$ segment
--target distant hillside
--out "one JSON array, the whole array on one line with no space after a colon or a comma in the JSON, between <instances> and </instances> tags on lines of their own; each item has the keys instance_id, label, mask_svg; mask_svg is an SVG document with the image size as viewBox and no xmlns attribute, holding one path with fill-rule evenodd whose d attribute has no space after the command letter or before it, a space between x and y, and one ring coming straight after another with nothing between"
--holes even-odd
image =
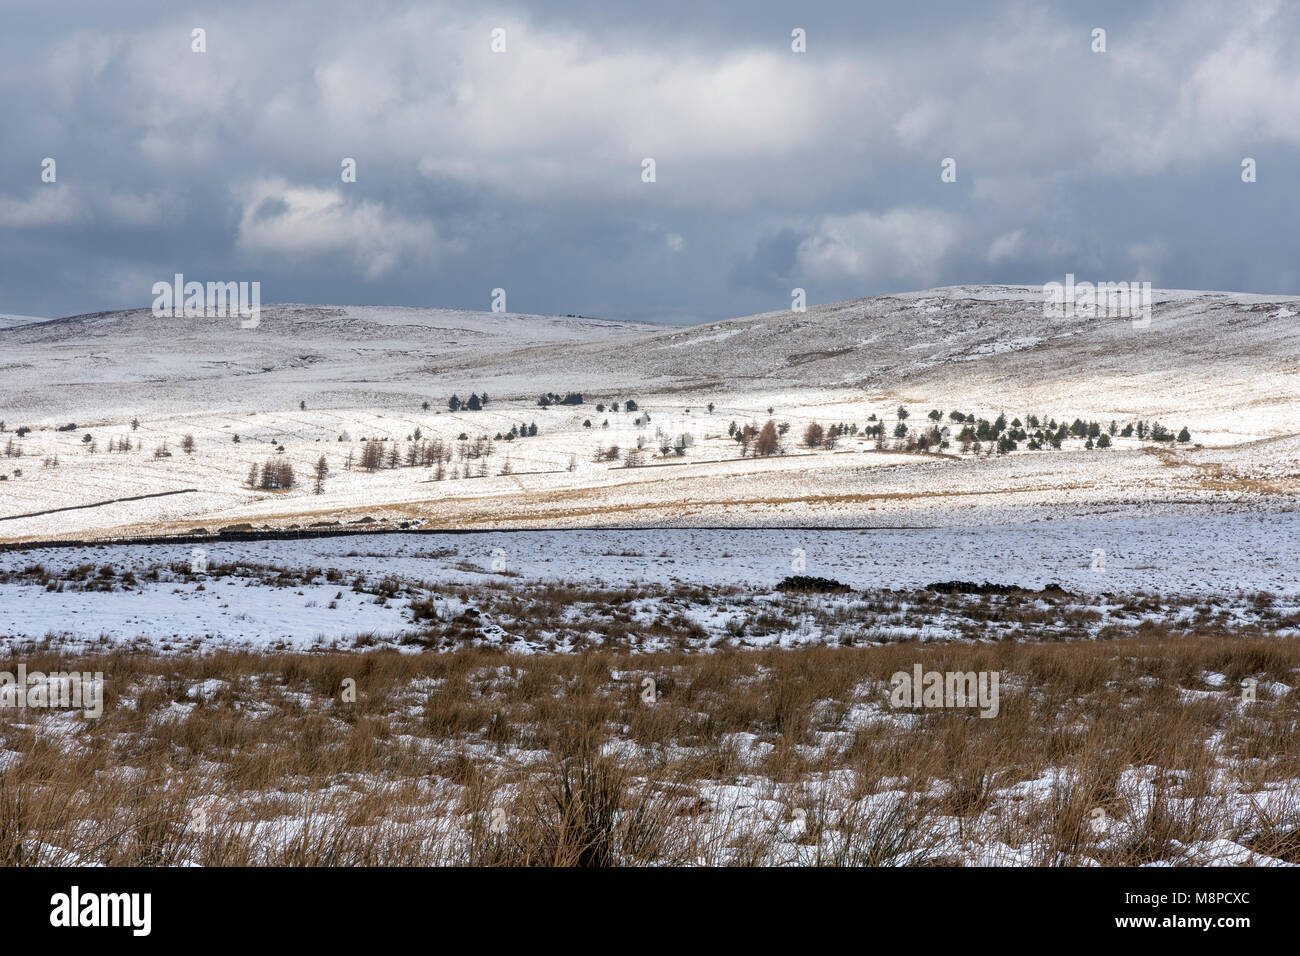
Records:
<instances>
[{"instance_id":1,"label":"distant hillside","mask_svg":"<svg viewBox=\"0 0 1300 956\"><path fill-rule=\"evenodd\" d=\"M16 326L47 321L48 320L38 317L32 316L0 313L0 329L10 328Z\"/></svg>"},{"instance_id":2,"label":"distant hillside","mask_svg":"<svg viewBox=\"0 0 1300 956\"><path fill-rule=\"evenodd\" d=\"M510 368L509 353L577 341L608 340L647 331L651 326L609 320L411 308L281 305L263 307L258 328L242 329L238 319L157 318L148 309L90 314L0 329L0 407L10 419L49 414L86 418L98 414L232 407L288 407L304 400L325 404L408 405L414 396L438 397L443 389L437 369L485 359Z\"/></svg>"},{"instance_id":3,"label":"distant hillside","mask_svg":"<svg viewBox=\"0 0 1300 956\"><path fill-rule=\"evenodd\" d=\"M323 406L409 406L413 400L475 389L503 398L532 396L544 391L717 393L801 388L850 389L901 400L1048 410L1130 409L1148 416L1196 411L1218 416L1230 431L1233 415L1248 415L1267 432L1295 432L1300 399L1300 298L1212 292L1155 290L1150 327L1138 328L1128 319L1093 316L1046 319L1038 287L961 286L809 307L803 314L785 310L680 329L604 320L425 309L288 305L265 308L258 329L240 329L237 320L158 319L145 310L89 315L0 329L0 408L9 419L46 414L64 416L144 410L288 408L303 400Z\"/></svg>"}]
</instances>

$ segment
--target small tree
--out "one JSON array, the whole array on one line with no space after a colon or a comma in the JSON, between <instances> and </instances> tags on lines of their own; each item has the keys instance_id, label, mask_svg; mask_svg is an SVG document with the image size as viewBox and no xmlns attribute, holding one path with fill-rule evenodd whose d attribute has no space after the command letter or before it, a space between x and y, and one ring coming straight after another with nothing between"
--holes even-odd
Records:
<instances>
[{"instance_id":1,"label":"small tree","mask_svg":"<svg viewBox=\"0 0 1300 956\"><path fill-rule=\"evenodd\" d=\"M804 442L807 447L812 448L819 447L822 443L824 435L824 430L819 424L814 422L808 425L804 434Z\"/></svg>"},{"instance_id":2,"label":"small tree","mask_svg":"<svg viewBox=\"0 0 1300 956\"><path fill-rule=\"evenodd\" d=\"M296 483L296 477L291 464L285 459L268 459L262 468L260 487L266 490L285 490L292 489Z\"/></svg>"},{"instance_id":3,"label":"small tree","mask_svg":"<svg viewBox=\"0 0 1300 956\"><path fill-rule=\"evenodd\" d=\"M780 444L778 430L774 421L769 418L760 431L755 446L755 455L764 457L774 455L778 452Z\"/></svg>"},{"instance_id":4,"label":"small tree","mask_svg":"<svg viewBox=\"0 0 1300 956\"><path fill-rule=\"evenodd\" d=\"M318 460L314 468L315 484L314 490L315 494L323 494L324 486L324 481L330 472L325 455L321 455Z\"/></svg>"},{"instance_id":5,"label":"small tree","mask_svg":"<svg viewBox=\"0 0 1300 956\"><path fill-rule=\"evenodd\" d=\"M1191 441L1191 436L1188 428L1184 425L1177 436L1177 441L1181 443L1187 443Z\"/></svg>"},{"instance_id":6,"label":"small tree","mask_svg":"<svg viewBox=\"0 0 1300 956\"><path fill-rule=\"evenodd\" d=\"M187 454L193 454L195 447L195 441L193 435L188 433L183 436L181 443L182 450Z\"/></svg>"}]
</instances>

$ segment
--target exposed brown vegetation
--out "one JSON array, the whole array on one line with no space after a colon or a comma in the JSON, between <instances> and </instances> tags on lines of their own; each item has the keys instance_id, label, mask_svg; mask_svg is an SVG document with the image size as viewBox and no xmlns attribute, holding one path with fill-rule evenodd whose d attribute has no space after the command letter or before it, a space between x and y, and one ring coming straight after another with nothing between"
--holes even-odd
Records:
<instances>
[{"instance_id":1,"label":"exposed brown vegetation","mask_svg":"<svg viewBox=\"0 0 1300 956\"><path fill-rule=\"evenodd\" d=\"M14 755L0 772L0 862L143 864L608 864L792 862L859 864L961 862L961 847L1006 845L1032 864L1198 862L1192 848L1219 837L1255 853L1295 861L1300 841L1300 804L1268 791L1300 778L1300 695L1268 690L1298 683L1300 640L1247 640L1223 635L1060 645L993 644L636 655L599 652L521 657L474 649L448 654L394 652L285 654L220 651L202 656L162 657L119 651L72 658L52 648L33 648L22 658L30 670L103 671L108 689L100 721L49 712L0 710L1 746ZM888 708L886 681L917 663L934 670L999 671L1004 679L999 715L991 720L961 709L902 714ZM1237 682L1258 679L1258 701L1242 704ZM1098 810L1116 823L1105 838L1088 825ZM753 796L742 806L717 787L729 785Z\"/></svg>"}]
</instances>

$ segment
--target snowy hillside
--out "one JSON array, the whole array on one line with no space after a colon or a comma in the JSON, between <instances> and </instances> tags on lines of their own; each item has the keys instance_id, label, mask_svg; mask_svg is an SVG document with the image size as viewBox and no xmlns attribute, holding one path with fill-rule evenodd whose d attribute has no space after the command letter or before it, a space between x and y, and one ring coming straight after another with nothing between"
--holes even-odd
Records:
<instances>
[{"instance_id":1,"label":"snowy hillside","mask_svg":"<svg viewBox=\"0 0 1300 956\"><path fill-rule=\"evenodd\" d=\"M157 319L146 310L86 315L0 330L0 408L11 417L87 417L95 413L274 408L292 404L366 407L405 404L409 395L449 392L470 382L501 398L530 398L540 387L594 392L847 387L898 395L943 391L955 402L991 401L1013 407L1104 398L1108 407L1163 414L1186 410L1248 409L1273 435L1292 431L1286 408L1300 398L1299 299L1228 293L1155 290L1151 326L1139 329L1128 319L1093 316L1045 319L1041 290L1034 287L960 286L810 307L804 314L785 310L682 329L612 321L425 309L286 305L265 307L257 329L241 329L236 319Z\"/></svg>"},{"instance_id":2,"label":"snowy hillside","mask_svg":"<svg viewBox=\"0 0 1300 956\"><path fill-rule=\"evenodd\" d=\"M39 317L23 315L0 313L0 329L4 329L22 325L43 322L48 320Z\"/></svg>"},{"instance_id":3,"label":"snowy hillside","mask_svg":"<svg viewBox=\"0 0 1300 956\"><path fill-rule=\"evenodd\" d=\"M266 308L254 330L224 320L156 318L146 310L88 315L0 329L0 541L152 536L248 524L271 529L368 522L383 526L458 528L714 525L963 525L1092 515L1286 511L1300 506L1300 336L1295 335L1300 299L1158 290L1149 327L1108 317L1045 318L1038 288L981 286L947 288L759 315L682 329L600 320L418 309L286 305ZM288 464L298 476L292 487L249 485L248 476L270 462ZM781 437L762 457L739 438L770 421ZM962 439L978 422L1004 422L1006 434ZM808 428L843 428L836 442L808 445ZM483 409L450 408L451 395L491 397ZM582 403L539 405L539 395L572 393ZM310 475L323 457L328 476L317 493Z\"/></svg>"},{"instance_id":4,"label":"snowy hillside","mask_svg":"<svg viewBox=\"0 0 1300 956\"><path fill-rule=\"evenodd\" d=\"M279 305L263 307L257 328L243 329L238 318L157 318L148 310L90 314L0 329L0 366L7 372L0 382L0 406L9 417L90 417L94 415L256 406L276 408L311 399L312 404L386 405L407 402L411 394L424 394L439 377L454 378L447 370L498 359L508 368L510 353L593 339L614 339L651 328L637 323L434 309Z\"/></svg>"}]
</instances>

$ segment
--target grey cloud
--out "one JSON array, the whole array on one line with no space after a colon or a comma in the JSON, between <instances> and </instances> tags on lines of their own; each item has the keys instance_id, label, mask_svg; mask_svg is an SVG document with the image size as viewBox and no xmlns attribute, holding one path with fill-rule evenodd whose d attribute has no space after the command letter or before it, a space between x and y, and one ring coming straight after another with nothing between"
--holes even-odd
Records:
<instances>
[{"instance_id":1,"label":"grey cloud","mask_svg":"<svg viewBox=\"0 0 1300 956\"><path fill-rule=\"evenodd\" d=\"M1299 24L1284 4L1152 3L941 2L874 6L838 1L800 8L773 0L635 5L563 0L484 7L464 1L363 8L337 0L267 5L239 0L202 12L145 2L10 3L0 44L0 129L0 311L49 315L148 304L150 282L176 273L262 280L264 301L338 301L486 308L492 287L509 287L512 309L690 322L782 307L796 283L816 302L931 284L1046 281L1070 271L1125 278L1140 269L1162 285L1295 293L1300 281L1286 213L1300 200L1300 130L1293 104L1300 95ZM1258 160L1258 183L1241 183L1238 164L1246 155ZM208 29L208 54L189 53L191 27ZM490 53L488 31L508 27L508 53ZM40 160L58 158L59 183L40 183ZM357 183L339 182L342 157L358 159ZM1107 53L1088 50L1093 26L1108 29ZM793 27L807 29L808 53L789 51ZM939 162L956 158L958 182L940 183ZM641 159L656 159L657 183L640 181Z\"/></svg>"}]
</instances>

